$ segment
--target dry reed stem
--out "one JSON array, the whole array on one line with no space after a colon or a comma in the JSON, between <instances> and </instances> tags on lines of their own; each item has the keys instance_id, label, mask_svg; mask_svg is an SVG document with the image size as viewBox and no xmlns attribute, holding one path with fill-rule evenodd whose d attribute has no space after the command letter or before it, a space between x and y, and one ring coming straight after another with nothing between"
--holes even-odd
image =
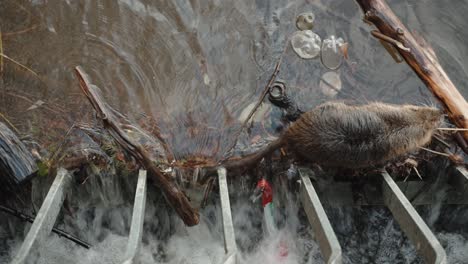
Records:
<instances>
[{"instance_id":1,"label":"dry reed stem","mask_svg":"<svg viewBox=\"0 0 468 264\"><path fill-rule=\"evenodd\" d=\"M24 69L32 74L42 82L44 82L43 81L39 75L31 69L17 61L4 54L2 50L0 53L0 57L2 57L10 61L20 67Z\"/></svg>"},{"instance_id":2,"label":"dry reed stem","mask_svg":"<svg viewBox=\"0 0 468 264\"><path fill-rule=\"evenodd\" d=\"M423 147L419 147L420 149L430 152L434 154L436 154L447 157L451 157L450 156L449 154L440 152L433 150Z\"/></svg>"},{"instance_id":3,"label":"dry reed stem","mask_svg":"<svg viewBox=\"0 0 468 264\"><path fill-rule=\"evenodd\" d=\"M3 45L2 34L1 27L0 29L0 53L3 54ZM3 56L0 56L0 77L2 76L3 72Z\"/></svg>"},{"instance_id":4,"label":"dry reed stem","mask_svg":"<svg viewBox=\"0 0 468 264\"><path fill-rule=\"evenodd\" d=\"M7 32L3 33L4 38L6 39L10 37L18 35L29 32L37 28L38 26L38 24L33 24L33 25L27 28L22 29L17 31L9 32Z\"/></svg>"},{"instance_id":5,"label":"dry reed stem","mask_svg":"<svg viewBox=\"0 0 468 264\"><path fill-rule=\"evenodd\" d=\"M15 130L16 133L19 134L19 131L12 123L4 114L0 113L0 117L2 117L2 119L6 122L7 122L8 125Z\"/></svg>"},{"instance_id":6,"label":"dry reed stem","mask_svg":"<svg viewBox=\"0 0 468 264\"><path fill-rule=\"evenodd\" d=\"M437 130L444 131L468 131L468 128L436 128Z\"/></svg>"},{"instance_id":7,"label":"dry reed stem","mask_svg":"<svg viewBox=\"0 0 468 264\"><path fill-rule=\"evenodd\" d=\"M290 38L288 38L283 49L282 53L278 59L273 72L271 75L269 80L256 104L242 124L242 125L236 134L232 143L225 153L229 153L235 146L237 143L239 137L243 130L246 126L249 121L263 102L265 98L268 93L271 86L276 79L277 76L279 72L279 69L281 65L283 57L286 52ZM224 161L226 158L225 156Z\"/></svg>"}]
</instances>

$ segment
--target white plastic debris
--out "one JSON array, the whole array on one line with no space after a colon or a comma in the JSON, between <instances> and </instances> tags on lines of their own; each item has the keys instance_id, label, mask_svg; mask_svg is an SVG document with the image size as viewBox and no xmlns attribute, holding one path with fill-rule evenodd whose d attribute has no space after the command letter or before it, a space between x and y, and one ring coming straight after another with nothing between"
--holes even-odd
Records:
<instances>
[{"instance_id":1,"label":"white plastic debris","mask_svg":"<svg viewBox=\"0 0 468 264\"><path fill-rule=\"evenodd\" d=\"M256 111L252 118L253 122L260 122L268 111L271 111L271 105L269 104L261 104L257 110ZM243 110L239 116L238 119L241 123L245 121L250 113L254 108L257 102L253 102L250 104L245 108Z\"/></svg>"},{"instance_id":2,"label":"white plastic debris","mask_svg":"<svg viewBox=\"0 0 468 264\"><path fill-rule=\"evenodd\" d=\"M37 101L26 110L27 111L33 110L36 109L44 104L45 102L41 100L39 100Z\"/></svg>"},{"instance_id":3,"label":"white plastic debris","mask_svg":"<svg viewBox=\"0 0 468 264\"><path fill-rule=\"evenodd\" d=\"M332 98L336 96L341 89L342 88L342 84L340 76L336 72L332 71L329 71L322 75L321 80L319 84L320 91L326 96Z\"/></svg>"},{"instance_id":4,"label":"white plastic debris","mask_svg":"<svg viewBox=\"0 0 468 264\"><path fill-rule=\"evenodd\" d=\"M298 15L296 19L296 25L299 30L311 30L313 27L313 23L315 19L315 15L311 12L306 12L308 13L303 13Z\"/></svg>"},{"instance_id":5,"label":"white plastic debris","mask_svg":"<svg viewBox=\"0 0 468 264\"><path fill-rule=\"evenodd\" d=\"M331 35L331 36L325 39L322 44L321 53L321 60L324 66L332 70L338 69L341 65L343 57L343 52L341 51L341 47L345 44L342 38L337 38L333 35Z\"/></svg>"},{"instance_id":6,"label":"white plastic debris","mask_svg":"<svg viewBox=\"0 0 468 264\"><path fill-rule=\"evenodd\" d=\"M292 37L291 42L293 49L298 56L304 59L311 59L316 57L320 52L321 38L316 34L310 30L306 30L302 31L298 31L294 33Z\"/></svg>"}]
</instances>

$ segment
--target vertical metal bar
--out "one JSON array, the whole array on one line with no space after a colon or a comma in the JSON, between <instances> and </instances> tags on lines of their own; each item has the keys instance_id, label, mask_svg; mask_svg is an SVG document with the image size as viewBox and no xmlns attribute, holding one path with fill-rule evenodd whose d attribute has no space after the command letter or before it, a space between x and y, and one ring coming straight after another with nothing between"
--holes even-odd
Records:
<instances>
[{"instance_id":1,"label":"vertical metal bar","mask_svg":"<svg viewBox=\"0 0 468 264\"><path fill-rule=\"evenodd\" d=\"M302 168L299 168L299 173L302 181L301 194L301 200L306 214L315 234L325 261L330 264L337 264L342 263L342 251L336 236L315 190L309 178L307 171Z\"/></svg>"},{"instance_id":2,"label":"vertical metal bar","mask_svg":"<svg viewBox=\"0 0 468 264\"><path fill-rule=\"evenodd\" d=\"M143 230L145 210L146 203L147 177L147 170L140 170L139 172L137 185L135 195L134 205L133 209L131 226L125 256L123 263L126 264L132 264L137 263L137 260L141 242Z\"/></svg>"},{"instance_id":3,"label":"vertical metal bar","mask_svg":"<svg viewBox=\"0 0 468 264\"><path fill-rule=\"evenodd\" d=\"M427 263L447 263L446 253L435 236L408 200L401 191L388 173L385 171L381 173L383 179L382 184L384 199L385 204L386 204L399 224L401 228L413 243L418 251L424 258Z\"/></svg>"},{"instance_id":4,"label":"vertical metal bar","mask_svg":"<svg viewBox=\"0 0 468 264\"><path fill-rule=\"evenodd\" d=\"M228 188L226 174L226 170L223 166L217 169L218 175L218 179L220 195L223 222L224 242L225 252L227 257L224 263L236 263L236 256L237 248L231 212Z\"/></svg>"},{"instance_id":5,"label":"vertical metal bar","mask_svg":"<svg viewBox=\"0 0 468 264\"><path fill-rule=\"evenodd\" d=\"M58 172L38 213L18 253L12 261L13 264L20 264L27 263L28 257L31 253L40 243L45 241L50 233L53 227L64 200L65 193L69 186L71 181L71 177L67 170L59 168Z\"/></svg>"}]
</instances>

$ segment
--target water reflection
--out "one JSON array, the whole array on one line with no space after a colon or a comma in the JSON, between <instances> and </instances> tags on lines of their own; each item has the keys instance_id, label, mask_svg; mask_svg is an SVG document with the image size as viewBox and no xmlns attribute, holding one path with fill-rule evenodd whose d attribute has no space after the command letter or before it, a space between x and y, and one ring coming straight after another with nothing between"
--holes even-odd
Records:
<instances>
[{"instance_id":1,"label":"water reflection","mask_svg":"<svg viewBox=\"0 0 468 264\"><path fill-rule=\"evenodd\" d=\"M2 0L0 4L0 24L3 52L36 72L40 78L4 59L4 68L0 81L0 110L22 133L30 135L46 148L60 142L71 125L76 122L98 123L92 117L93 111L79 90L73 71L74 66L81 65L101 89L108 102L135 123L144 123L149 119L154 120L178 159L201 156L217 159L224 155L239 125L239 118L247 107L256 102L284 48L288 46L278 78L283 80L301 108L306 110L328 99L319 86L321 76L329 70L322 66L319 59L305 61L297 57L290 47L289 38L296 30L295 16L311 10L315 14L314 31L324 38L330 35L340 36L350 44L349 57L337 72L341 78L341 90L335 95L338 100L379 101L422 104L435 101L421 82L406 64L397 64L370 34L368 25L362 22L362 13L353 1L321 0L228 1L224 0L191 1L177 0ZM468 96L466 81L468 73L468 45L467 19L468 3L460 1L455 5L449 5L443 1L391 1L392 8L410 28L420 32L434 48L441 63L463 95ZM256 124L251 131L266 134L261 125ZM32 110L26 110L39 100L46 104ZM250 137L243 134L243 140L248 145Z\"/></svg>"},{"instance_id":2,"label":"water reflection","mask_svg":"<svg viewBox=\"0 0 468 264\"><path fill-rule=\"evenodd\" d=\"M111 105L135 121L144 114L155 119L160 125L161 133L168 136L168 142L178 158L195 155L202 155L217 158L224 154L237 124L233 122L249 104L257 100L284 46L288 45L279 78L285 81L292 95L305 110L327 100L319 91L320 76L327 71L318 60L304 61L297 57L289 46L288 39L295 30L295 17L302 12L312 10L316 16L315 32L322 36L338 34L350 43L350 58L339 71L343 81L343 88L337 99L365 101L377 100L399 103L427 103L433 101L423 85L405 64L396 64L381 46L368 33L368 27L361 20L362 14L355 3L338 1L165 1L131 0L67 1L54 0L50 1L6 1L2 2L1 26L4 36L4 52L31 68L42 77L43 83L10 63L6 63L2 84L3 90L19 92L28 95L33 102L40 99L48 104L55 104L66 113L54 113L68 122L77 121L91 109L80 94L72 70L74 66L81 65L101 89ZM461 28L465 19L462 11L468 9L468 4L455 8L440 8L414 1L414 4L403 1L391 5L413 29L421 31L433 45L442 63L465 95L468 91L463 85L467 65L462 59L468 51L462 41L468 38ZM27 133L51 117L44 111L40 110L25 116L24 111L31 102L24 102L3 92L1 111L11 117ZM189 131L201 124L202 128L196 134ZM39 138L44 135L39 131L34 132ZM20 125L32 120L30 126ZM442 24L435 19L441 16Z\"/></svg>"}]
</instances>

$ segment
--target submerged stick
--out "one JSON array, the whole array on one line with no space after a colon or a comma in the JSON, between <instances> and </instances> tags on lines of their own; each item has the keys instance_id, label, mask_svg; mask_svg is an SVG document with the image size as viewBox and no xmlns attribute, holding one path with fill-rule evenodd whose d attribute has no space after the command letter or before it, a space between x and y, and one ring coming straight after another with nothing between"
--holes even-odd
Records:
<instances>
[{"instance_id":1,"label":"submerged stick","mask_svg":"<svg viewBox=\"0 0 468 264\"><path fill-rule=\"evenodd\" d=\"M433 50L423 39L416 39L397 17L384 0L356 0L363 11L365 15L365 20L373 24L379 29L380 33L402 44L407 50L399 48L398 51L408 64L415 72L447 110L450 120L460 128L468 128L468 104L464 98L457 89L439 63ZM468 132L463 132L464 140L468 140Z\"/></svg>"},{"instance_id":2,"label":"submerged stick","mask_svg":"<svg viewBox=\"0 0 468 264\"><path fill-rule=\"evenodd\" d=\"M242 124L238 131L234 137L234 140L225 153L229 153L229 151L233 149L237 143L239 137L243 130L246 126L249 121L263 102L270 89L270 88L276 79L277 76L281 65L283 56L285 53L288 46L286 43L281 55L277 61L277 62L268 82L264 88L264 89L261 95L256 104Z\"/></svg>"},{"instance_id":3,"label":"submerged stick","mask_svg":"<svg viewBox=\"0 0 468 264\"><path fill-rule=\"evenodd\" d=\"M75 72L79 80L80 86L83 92L103 122L104 126L110 133L117 143L145 167L153 181L161 188L167 201L174 209L188 227L199 223L199 213L193 208L192 208L186 195L181 191L171 175L163 171L163 164L153 161L146 149L142 146L133 142L121 128L116 118L109 108L100 97L98 91L99 88L91 83L88 77L80 67L76 67Z\"/></svg>"},{"instance_id":4,"label":"submerged stick","mask_svg":"<svg viewBox=\"0 0 468 264\"><path fill-rule=\"evenodd\" d=\"M63 237L70 240L84 248L89 249L91 248L91 245L88 243L66 232L61 229L54 227L53 226L52 231L61 237ZM32 223L34 222L34 218L25 214L24 214L19 211L12 208L6 206L0 205L0 211L2 211L18 218L23 221L30 222L28 223Z\"/></svg>"}]
</instances>

